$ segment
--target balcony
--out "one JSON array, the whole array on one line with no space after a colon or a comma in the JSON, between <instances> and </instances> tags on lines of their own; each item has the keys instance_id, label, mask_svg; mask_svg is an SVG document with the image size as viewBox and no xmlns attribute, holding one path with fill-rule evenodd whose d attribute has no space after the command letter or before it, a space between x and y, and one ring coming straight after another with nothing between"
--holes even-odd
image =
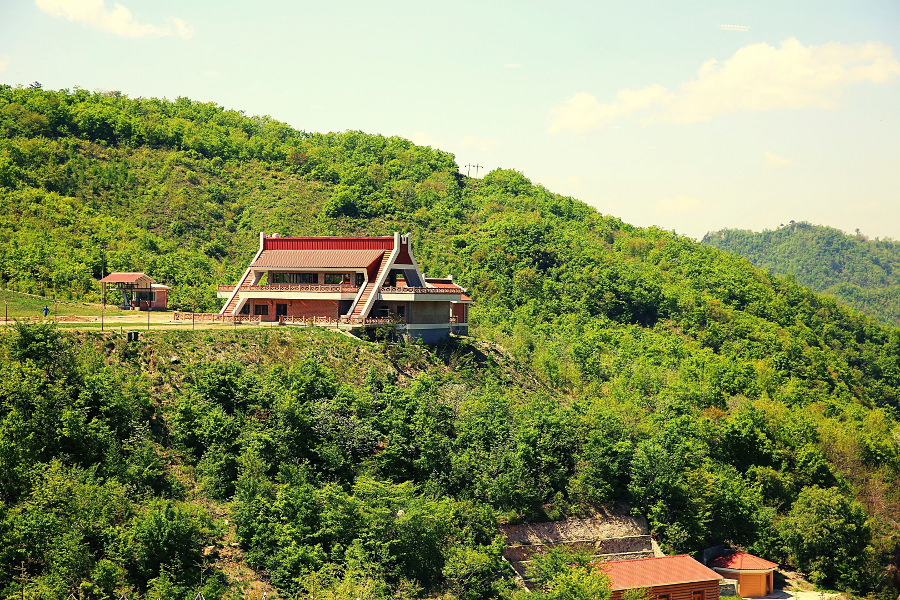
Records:
<instances>
[{"instance_id":1,"label":"balcony","mask_svg":"<svg viewBox=\"0 0 900 600\"><path fill-rule=\"evenodd\" d=\"M409 294L458 294L458 292L450 291L444 288L428 287L419 287L405 286L393 287L383 286L380 291L381 293L386 294L404 293Z\"/></svg>"},{"instance_id":2,"label":"balcony","mask_svg":"<svg viewBox=\"0 0 900 600\"><path fill-rule=\"evenodd\" d=\"M287 294L340 294L342 298L348 294L355 296L359 291L359 287L347 284L270 284L268 285L241 285L239 291L243 297L251 297L262 298L267 294L274 293L281 297ZM235 285L217 285L217 298L227 298L235 289Z\"/></svg>"}]
</instances>

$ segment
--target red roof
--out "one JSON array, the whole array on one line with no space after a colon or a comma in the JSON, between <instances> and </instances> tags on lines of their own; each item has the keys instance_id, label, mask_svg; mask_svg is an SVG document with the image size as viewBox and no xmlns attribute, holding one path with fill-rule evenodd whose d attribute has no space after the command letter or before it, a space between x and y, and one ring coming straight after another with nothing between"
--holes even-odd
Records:
<instances>
[{"instance_id":1,"label":"red roof","mask_svg":"<svg viewBox=\"0 0 900 600\"><path fill-rule=\"evenodd\" d=\"M101 282L114 283L133 283L143 277L149 278L152 283L154 280L142 272L123 272L121 273L112 273L100 280Z\"/></svg>"},{"instance_id":2,"label":"red roof","mask_svg":"<svg viewBox=\"0 0 900 600\"><path fill-rule=\"evenodd\" d=\"M394 245L394 238L390 236L370 237L317 236L305 237L270 237L263 238L263 250L392 250Z\"/></svg>"},{"instance_id":3,"label":"red roof","mask_svg":"<svg viewBox=\"0 0 900 600\"><path fill-rule=\"evenodd\" d=\"M768 570L778 568L777 564L742 551L736 551L716 558L710 562L710 567L737 570Z\"/></svg>"},{"instance_id":4,"label":"red roof","mask_svg":"<svg viewBox=\"0 0 900 600\"><path fill-rule=\"evenodd\" d=\"M655 557L598 563L597 567L610 578L612 591L636 588L650 587L708 581L717 581L723 579L721 575L703 565L688 555Z\"/></svg>"},{"instance_id":5,"label":"red roof","mask_svg":"<svg viewBox=\"0 0 900 600\"><path fill-rule=\"evenodd\" d=\"M252 263L251 267L282 268L365 268L380 260L384 254L384 250L263 250L259 257Z\"/></svg>"},{"instance_id":6,"label":"red roof","mask_svg":"<svg viewBox=\"0 0 900 600\"><path fill-rule=\"evenodd\" d=\"M450 289L461 293L466 290L454 283L450 282L444 282L436 281L430 278L426 278L426 282L432 286L438 288Z\"/></svg>"},{"instance_id":7,"label":"red roof","mask_svg":"<svg viewBox=\"0 0 900 600\"><path fill-rule=\"evenodd\" d=\"M433 287L438 288L446 289L449 291L461 294L460 302L473 302L473 299L464 294L466 290L460 286L452 282L452 280L443 278L433 278L429 277L424 280Z\"/></svg>"}]
</instances>

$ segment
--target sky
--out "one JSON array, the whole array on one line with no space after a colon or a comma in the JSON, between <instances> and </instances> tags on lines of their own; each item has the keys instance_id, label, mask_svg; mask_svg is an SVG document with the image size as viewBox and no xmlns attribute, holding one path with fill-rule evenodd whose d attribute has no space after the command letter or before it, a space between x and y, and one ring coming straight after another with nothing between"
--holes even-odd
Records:
<instances>
[{"instance_id":1,"label":"sky","mask_svg":"<svg viewBox=\"0 0 900 600\"><path fill-rule=\"evenodd\" d=\"M269 115L304 131L360 131L401 137L453 153L462 172L480 176L496 168L512 168L554 192L569 195L639 227L654 225L696 238L722 228L773 229L794 219L877 237L900 239L900 1L880 0L616 2L481 1L477 2L257 0L253 2L225 0L0 0L0 84L120 91L132 97L187 97L256 115Z\"/></svg>"}]
</instances>

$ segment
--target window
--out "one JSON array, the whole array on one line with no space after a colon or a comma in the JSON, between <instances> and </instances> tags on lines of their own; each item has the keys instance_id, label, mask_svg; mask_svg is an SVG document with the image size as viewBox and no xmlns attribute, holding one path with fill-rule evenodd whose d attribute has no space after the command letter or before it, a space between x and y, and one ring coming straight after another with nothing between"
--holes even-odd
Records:
<instances>
[{"instance_id":1,"label":"window","mask_svg":"<svg viewBox=\"0 0 900 600\"><path fill-rule=\"evenodd\" d=\"M273 284L284 284L288 283L288 273L271 273L270 278L270 282Z\"/></svg>"},{"instance_id":2,"label":"window","mask_svg":"<svg viewBox=\"0 0 900 600\"><path fill-rule=\"evenodd\" d=\"M325 284L339 284L343 283L343 274L339 273L326 273L324 276L324 280Z\"/></svg>"},{"instance_id":3,"label":"window","mask_svg":"<svg viewBox=\"0 0 900 600\"><path fill-rule=\"evenodd\" d=\"M295 275L299 276L297 283L306 284L318 284L318 273L300 273Z\"/></svg>"},{"instance_id":4,"label":"window","mask_svg":"<svg viewBox=\"0 0 900 600\"><path fill-rule=\"evenodd\" d=\"M364 274L362 273L356 273L356 287L360 287L363 285L364 281Z\"/></svg>"},{"instance_id":5,"label":"window","mask_svg":"<svg viewBox=\"0 0 900 600\"><path fill-rule=\"evenodd\" d=\"M276 309L276 316L286 316L287 314L287 304L285 303L278 303L275 305Z\"/></svg>"},{"instance_id":6,"label":"window","mask_svg":"<svg viewBox=\"0 0 900 600\"><path fill-rule=\"evenodd\" d=\"M249 315L250 313L250 303L245 303L241 308L239 314L245 315Z\"/></svg>"},{"instance_id":7,"label":"window","mask_svg":"<svg viewBox=\"0 0 900 600\"><path fill-rule=\"evenodd\" d=\"M264 304L254 305L254 315L259 316L268 316L268 305Z\"/></svg>"},{"instance_id":8,"label":"window","mask_svg":"<svg viewBox=\"0 0 900 600\"><path fill-rule=\"evenodd\" d=\"M405 320L406 314L406 307L402 305L398 305L397 308L397 315L398 319L403 320Z\"/></svg>"},{"instance_id":9,"label":"window","mask_svg":"<svg viewBox=\"0 0 900 600\"><path fill-rule=\"evenodd\" d=\"M661 594L657 596L657 599L660 600L670 600L670 595L668 594Z\"/></svg>"},{"instance_id":10,"label":"window","mask_svg":"<svg viewBox=\"0 0 900 600\"><path fill-rule=\"evenodd\" d=\"M704 600L704 592L702 591L693 591L692 594L692 600Z\"/></svg>"}]
</instances>

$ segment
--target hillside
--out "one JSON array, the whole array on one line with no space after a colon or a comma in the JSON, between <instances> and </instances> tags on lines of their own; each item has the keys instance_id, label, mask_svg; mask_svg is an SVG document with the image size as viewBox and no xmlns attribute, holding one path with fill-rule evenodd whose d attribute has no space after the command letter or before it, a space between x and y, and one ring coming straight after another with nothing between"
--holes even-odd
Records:
<instances>
[{"instance_id":1,"label":"hillside","mask_svg":"<svg viewBox=\"0 0 900 600\"><path fill-rule=\"evenodd\" d=\"M15 327L1 337L0 472L12 473L0 491L0 587L7 596L24 581L36 597L65 596L74 586L93 599L131 590L143 597L194 598L202 566L208 566L206 598L239 594L239 581L220 558L228 547L286 596L318 591L318 597L509 597L509 574L502 566L497 524L590 515L606 502L629 501L667 551L692 552L725 541L799 568L821 585L889 597L898 593L888 567L900 538L900 333L742 259L658 229L639 229L533 184L516 170L495 170L480 180L460 176L452 155L402 140L358 133L308 134L276 122L190 101L134 100L111 94L0 87L0 280L10 289L92 300L102 270L144 270L175 289L174 302L216 308L214 285L232 282L254 252L259 229L284 235L413 232L416 256L428 274L452 273L472 294L473 339L438 348L360 342L322 331L157 333L138 346L98 334L61 334L46 326Z\"/></svg>"},{"instance_id":2,"label":"hillside","mask_svg":"<svg viewBox=\"0 0 900 600\"><path fill-rule=\"evenodd\" d=\"M871 240L860 234L848 235L836 229L800 222L761 232L727 229L709 233L703 238L702 243L745 257L757 267L774 273L793 276L796 281L817 291L834 297L841 303L890 325L900 326L900 242L889 240Z\"/></svg>"}]
</instances>

